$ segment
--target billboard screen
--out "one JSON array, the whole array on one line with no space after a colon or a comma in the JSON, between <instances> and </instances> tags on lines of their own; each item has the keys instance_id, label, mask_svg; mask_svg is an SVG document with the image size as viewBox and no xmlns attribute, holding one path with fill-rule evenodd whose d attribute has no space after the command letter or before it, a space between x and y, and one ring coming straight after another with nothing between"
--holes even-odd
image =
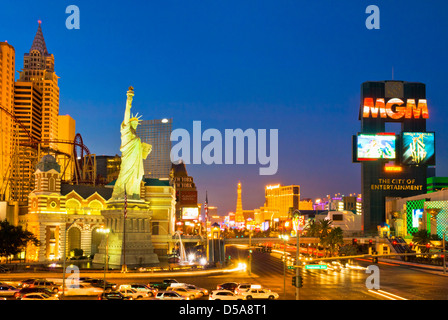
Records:
<instances>
[{"instance_id":1,"label":"billboard screen","mask_svg":"<svg viewBox=\"0 0 448 320\"><path fill-rule=\"evenodd\" d=\"M182 219L185 220L195 220L199 219L199 208L195 207L183 207L182 210Z\"/></svg>"},{"instance_id":2,"label":"billboard screen","mask_svg":"<svg viewBox=\"0 0 448 320\"><path fill-rule=\"evenodd\" d=\"M385 159L392 160L396 158L396 138L395 133L389 133L367 134L360 133L357 137L357 161L364 161L381 159Z\"/></svg>"},{"instance_id":3,"label":"billboard screen","mask_svg":"<svg viewBox=\"0 0 448 320\"><path fill-rule=\"evenodd\" d=\"M408 165L435 165L435 136L434 132L403 132L402 137L402 143L403 147L402 154L402 163Z\"/></svg>"},{"instance_id":4,"label":"billboard screen","mask_svg":"<svg viewBox=\"0 0 448 320\"><path fill-rule=\"evenodd\" d=\"M422 219L423 215L423 209L413 209L412 212L412 227L414 228L418 228L419 226L420 220Z\"/></svg>"}]
</instances>

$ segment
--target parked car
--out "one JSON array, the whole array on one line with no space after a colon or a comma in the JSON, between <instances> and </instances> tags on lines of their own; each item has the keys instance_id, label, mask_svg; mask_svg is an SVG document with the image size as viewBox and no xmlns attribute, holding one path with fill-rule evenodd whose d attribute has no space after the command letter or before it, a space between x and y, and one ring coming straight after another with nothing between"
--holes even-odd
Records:
<instances>
[{"instance_id":1,"label":"parked car","mask_svg":"<svg viewBox=\"0 0 448 320\"><path fill-rule=\"evenodd\" d=\"M104 288L107 290L111 290L113 291L117 289L117 285L114 283L113 283L106 281L105 283L103 279L98 279L88 278L81 281L80 282L82 283L89 284L94 287L103 288Z\"/></svg>"},{"instance_id":2,"label":"parked car","mask_svg":"<svg viewBox=\"0 0 448 320\"><path fill-rule=\"evenodd\" d=\"M0 296L3 297L11 297L15 295L16 293L20 291L20 289L10 285L4 284L0 284Z\"/></svg>"},{"instance_id":3,"label":"parked car","mask_svg":"<svg viewBox=\"0 0 448 320\"><path fill-rule=\"evenodd\" d=\"M133 284L124 285L120 285L119 289L128 287L133 289L139 292L143 293L144 296L153 297L156 295L157 291L157 290L150 287L150 286L143 284L135 283L131 283Z\"/></svg>"},{"instance_id":4,"label":"parked car","mask_svg":"<svg viewBox=\"0 0 448 320\"><path fill-rule=\"evenodd\" d=\"M189 297L189 300L191 300L199 298L203 296L203 294L198 290L189 289L185 287L178 286L174 287L170 286L172 287L168 287L166 291L172 291L176 292L185 297Z\"/></svg>"},{"instance_id":5,"label":"parked car","mask_svg":"<svg viewBox=\"0 0 448 320\"><path fill-rule=\"evenodd\" d=\"M130 299L131 300L144 299L142 298L147 297L147 294L143 292L140 292L134 289L130 288L122 288L117 291L121 293L126 297L129 297Z\"/></svg>"},{"instance_id":6,"label":"parked car","mask_svg":"<svg viewBox=\"0 0 448 320\"><path fill-rule=\"evenodd\" d=\"M20 281L18 286L21 288L25 288L29 286L29 284L30 284L37 280L36 278L31 278L24 280Z\"/></svg>"},{"instance_id":7,"label":"parked car","mask_svg":"<svg viewBox=\"0 0 448 320\"><path fill-rule=\"evenodd\" d=\"M58 297L49 295L41 292L36 292L32 293L29 293L24 295L21 300L59 300Z\"/></svg>"},{"instance_id":8,"label":"parked car","mask_svg":"<svg viewBox=\"0 0 448 320\"><path fill-rule=\"evenodd\" d=\"M235 294L233 291L222 289L218 290L215 290L211 292L209 296L209 300L244 300L244 297L240 295Z\"/></svg>"},{"instance_id":9,"label":"parked car","mask_svg":"<svg viewBox=\"0 0 448 320\"><path fill-rule=\"evenodd\" d=\"M26 294L32 293L36 293L38 292L53 296L58 297L59 295L53 291L47 288L43 287L35 287L33 288L27 287L19 290L18 292L14 293L14 297L19 300Z\"/></svg>"},{"instance_id":10,"label":"parked car","mask_svg":"<svg viewBox=\"0 0 448 320\"><path fill-rule=\"evenodd\" d=\"M251 288L251 284L249 283L242 283L238 285L234 292L237 294L241 294L242 292L246 291Z\"/></svg>"},{"instance_id":11,"label":"parked car","mask_svg":"<svg viewBox=\"0 0 448 320\"><path fill-rule=\"evenodd\" d=\"M47 288L56 293L59 291L59 285L57 285L52 281L51 281L44 279L37 279L39 280L35 280L35 281L28 284L28 287L32 288L37 287L43 287Z\"/></svg>"},{"instance_id":12,"label":"parked car","mask_svg":"<svg viewBox=\"0 0 448 320\"><path fill-rule=\"evenodd\" d=\"M172 284L173 283L177 283L179 282L175 279L164 279L163 282L166 283Z\"/></svg>"},{"instance_id":13,"label":"parked car","mask_svg":"<svg viewBox=\"0 0 448 320\"><path fill-rule=\"evenodd\" d=\"M272 291L268 289L258 288L259 289L253 288L251 288L240 294L245 297L246 300L257 299L267 299L271 300L278 299L279 297L278 293Z\"/></svg>"},{"instance_id":14,"label":"parked car","mask_svg":"<svg viewBox=\"0 0 448 320\"><path fill-rule=\"evenodd\" d=\"M94 287L90 285L82 284L69 284L71 285L66 285L66 289L64 291L64 295L67 296L89 296L93 295L97 296L103 292L103 288Z\"/></svg>"},{"instance_id":15,"label":"parked car","mask_svg":"<svg viewBox=\"0 0 448 320\"><path fill-rule=\"evenodd\" d=\"M238 287L239 283L233 282L227 282L229 283L225 283L217 285L217 289L220 290L227 290L232 291L234 292L237 287Z\"/></svg>"},{"instance_id":16,"label":"parked car","mask_svg":"<svg viewBox=\"0 0 448 320\"><path fill-rule=\"evenodd\" d=\"M189 300L188 296L187 298L183 296L176 292L172 291L161 291L156 293L156 299L165 300Z\"/></svg>"},{"instance_id":17,"label":"parked car","mask_svg":"<svg viewBox=\"0 0 448 320\"><path fill-rule=\"evenodd\" d=\"M169 286L173 283L178 283L178 281L174 279L165 279L161 282L150 282L148 285L152 288L156 290L162 290L166 291Z\"/></svg>"},{"instance_id":18,"label":"parked car","mask_svg":"<svg viewBox=\"0 0 448 320\"><path fill-rule=\"evenodd\" d=\"M109 292L104 292L98 296L98 300L131 300L131 297L124 296L123 294L117 291L111 291Z\"/></svg>"},{"instance_id":19,"label":"parked car","mask_svg":"<svg viewBox=\"0 0 448 320\"><path fill-rule=\"evenodd\" d=\"M195 285L189 284L185 284L185 287L189 289L197 290L201 292L203 296L208 295L209 293L207 289L198 287Z\"/></svg>"}]
</instances>

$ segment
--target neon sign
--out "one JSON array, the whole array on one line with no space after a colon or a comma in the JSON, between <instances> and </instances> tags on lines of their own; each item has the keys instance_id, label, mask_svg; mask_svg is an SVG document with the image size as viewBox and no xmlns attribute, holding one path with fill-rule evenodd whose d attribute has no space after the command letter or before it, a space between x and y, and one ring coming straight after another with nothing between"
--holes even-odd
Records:
<instances>
[{"instance_id":1,"label":"neon sign","mask_svg":"<svg viewBox=\"0 0 448 320\"><path fill-rule=\"evenodd\" d=\"M389 118L395 120L403 118L408 119L420 119L421 116L424 120L429 117L427 103L427 99L419 99L417 105L414 99L407 99L406 105L403 100L397 98L393 98L385 102L385 98L377 98L375 104L373 98L364 98L363 113L363 118L378 118L378 116L381 118Z\"/></svg>"}]
</instances>

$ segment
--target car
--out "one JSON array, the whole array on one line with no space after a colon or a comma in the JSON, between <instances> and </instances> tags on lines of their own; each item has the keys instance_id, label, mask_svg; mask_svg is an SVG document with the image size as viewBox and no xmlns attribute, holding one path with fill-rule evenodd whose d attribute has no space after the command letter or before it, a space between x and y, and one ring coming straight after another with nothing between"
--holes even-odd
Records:
<instances>
[{"instance_id":1,"label":"car","mask_svg":"<svg viewBox=\"0 0 448 320\"><path fill-rule=\"evenodd\" d=\"M209 296L209 300L244 300L244 297L240 295L236 294L233 291L222 289L218 290L215 290L211 292Z\"/></svg>"},{"instance_id":2,"label":"car","mask_svg":"<svg viewBox=\"0 0 448 320\"><path fill-rule=\"evenodd\" d=\"M251 284L249 283L240 283L234 291L236 294L240 294L245 291L246 291L251 288Z\"/></svg>"},{"instance_id":3,"label":"car","mask_svg":"<svg viewBox=\"0 0 448 320\"><path fill-rule=\"evenodd\" d=\"M58 293L56 293L49 289L44 287L35 287L33 288L27 287L19 290L18 292L14 293L14 298L18 299L19 300L26 294L32 293L36 293L38 292L57 297L59 296Z\"/></svg>"},{"instance_id":4,"label":"car","mask_svg":"<svg viewBox=\"0 0 448 320\"><path fill-rule=\"evenodd\" d=\"M69 284L71 285L66 285L66 289L64 291L64 295L67 296L90 296L94 295L96 296L102 293L103 289L102 288L94 287L90 285L82 284Z\"/></svg>"},{"instance_id":5,"label":"car","mask_svg":"<svg viewBox=\"0 0 448 320\"><path fill-rule=\"evenodd\" d=\"M59 286L57 285L52 281L51 281L44 279L37 279L39 280L35 280L35 281L28 284L28 287L32 288L39 287L43 288L41 287L47 288L56 293L59 292Z\"/></svg>"},{"instance_id":6,"label":"car","mask_svg":"<svg viewBox=\"0 0 448 320\"><path fill-rule=\"evenodd\" d=\"M207 289L198 287L195 285L189 284L185 284L185 287L189 289L196 290L200 291L201 292L203 296L208 295L209 293Z\"/></svg>"},{"instance_id":7,"label":"car","mask_svg":"<svg viewBox=\"0 0 448 320\"><path fill-rule=\"evenodd\" d=\"M120 285L118 289L128 287L133 289L144 294L144 296L153 297L156 295L157 291L157 290L152 288L148 285L136 283L131 283L133 284L125 285Z\"/></svg>"},{"instance_id":8,"label":"car","mask_svg":"<svg viewBox=\"0 0 448 320\"><path fill-rule=\"evenodd\" d=\"M227 282L229 283L225 283L217 285L217 289L220 290L227 290L232 291L234 292L237 287L238 287L239 283L233 282Z\"/></svg>"},{"instance_id":9,"label":"car","mask_svg":"<svg viewBox=\"0 0 448 320\"><path fill-rule=\"evenodd\" d=\"M176 292L172 291L161 291L156 293L156 299L165 300L188 300L190 299L183 296Z\"/></svg>"},{"instance_id":10,"label":"car","mask_svg":"<svg viewBox=\"0 0 448 320\"><path fill-rule=\"evenodd\" d=\"M269 289L261 288L262 287L256 288L253 287L241 293L241 295L246 299L244 300L261 299L267 299L271 300L278 299L279 297L278 293L270 291Z\"/></svg>"},{"instance_id":11,"label":"car","mask_svg":"<svg viewBox=\"0 0 448 320\"><path fill-rule=\"evenodd\" d=\"M30 279L23 280L19 282L18 286L21 288L25 288L29 286L29 284L30 284L37 280L36 278L28 278Z\"/></svg>"},{"instance_id":12,"label":"car","mask_svg":"<svg viewBox=\"0 0 448 320\"><path fill-rule=\"evenodd\" d=\"M15 295L15 293L19 292L20 290L20 289L10 285L4 284L0 284L0 296L3 297L9 296L11 297Z\"/></svg>"},{"instance_id":13,"label":"car","mask_svg":"<svg viewBox=\"0 0 448 320\"><path fill-rule=\"evenodd\" d=\"M174 279L165 279L161 282L151 282L147 285L150 286L152 289L157 290L162 290L166 291L167 288L173 283L178 283L178 281Z\"/></svg>"},{"instance_id":14,"label":"car","mask_svg":"<svg viewBox=\"0 0 448 320\"><path fill-rule=\"evenodd\" d=\"M181 286L174 286L176 287L171 286L166 289L166 291L172 291L176 292L185 297L189 297L189 300L191 300L202 297L203 294L198 290L189 289L185 287Z\"/></svg>"},{"instance_id":15,"label":"car","mask_svg":"<svg viewBox=\"0 0 448 320\"><path fill-rule=\"evenodd\" d=\"M175 279L164 279L163 282L166 283L170 284L175 283L180 283Z\"/></svg>"},{"instance_id":16,"label":"car","mask_svg":"<svg viewBox=\"0 0 448 320\"><path fill-rule=\"evenodd\" d=\"M35 292L33 293L29 293L24 295L21 299L22 300L59 300L58 297L49 295L41 292Z\"/></svg>"},{"instance_id":17,"label":"car","mask_svg":"<svg viewBox=\"0 0 448 320\"><path fill-rule=\"evenodd\" d=\"M121 293L117 291L112 291L108 292L104 292L98 296L98 300L131 300L132 298L128 296L126 296Z\"/></svg>"},{"instance_id":18,"label":"car","mask_svg":"<svg viewBox=\"0 0 448 320\"><path fill-rule=\"evenodd\" d=\"M129 288L123 287L125 288L120 288L118 291L126 297L129 297L131 301L132 300L142 299L145 297L147 297L147 294L143 292L135 290L136 289Z\"/></svg>"},{"instance_id":19,"label":"car","mask_svg":"<svg viewBox=\"0 0 448 320\"><path fill-rule=\"evenodd\" d=\"M102 279L97 279L89 278L79 282L86 284L89 284L94 287L102 288L108 290L114 291L117 289L117 285L114 283L109 282Z\"/></svg>"}]
</instances>

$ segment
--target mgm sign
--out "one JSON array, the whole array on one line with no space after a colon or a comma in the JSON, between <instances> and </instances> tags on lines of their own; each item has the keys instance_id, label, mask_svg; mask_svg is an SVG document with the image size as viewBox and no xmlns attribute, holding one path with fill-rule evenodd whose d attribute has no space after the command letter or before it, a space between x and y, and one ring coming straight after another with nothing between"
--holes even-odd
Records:
<instances>
[{"instance_id":1,"label":"mgm sign","mask_svg":"<svg viewBox=\"0 0 448 320\"><path fill-rule=\"evenodd\" d=\"M361 163L361 184L363 200L363 224L365 233L377 232L377 226L385 221L385 197L406 197L426 193L426 182L428 166L435 166L435 133L426 131L426 121L429 116L425 84L413 82L395 81L380 81L378 82L364 82L361 86L361 102L359 112L359 119L361 123L361 131L353 137L353 162ZM398 128L391 129L386 127L386 123L398 123Z\"/></svg>"}]
</instances>

